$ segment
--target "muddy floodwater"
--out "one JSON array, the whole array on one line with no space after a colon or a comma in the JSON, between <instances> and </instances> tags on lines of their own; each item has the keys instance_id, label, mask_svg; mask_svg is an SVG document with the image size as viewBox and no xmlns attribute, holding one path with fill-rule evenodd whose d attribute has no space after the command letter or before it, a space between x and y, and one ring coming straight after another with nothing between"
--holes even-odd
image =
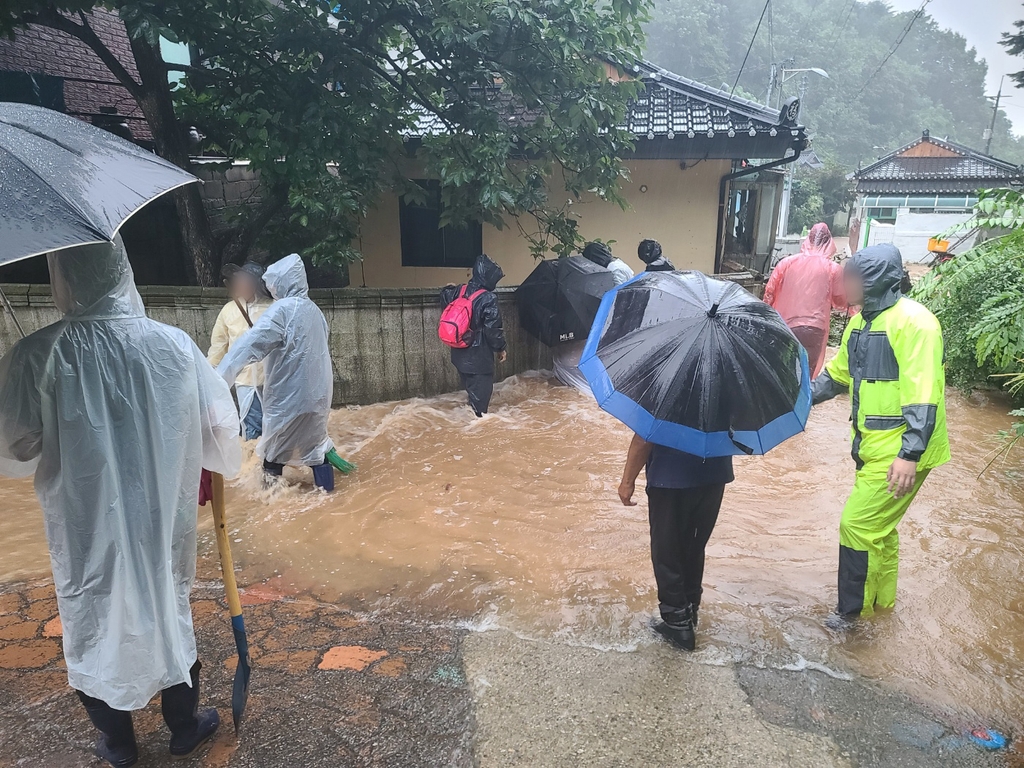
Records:
<instances>
[{"instance_id":1,"label":"muddy floodwater","mask_svg":"<svg viewBox=\"0 0 1024 768\"><path fill-rule=\"evenodd\" d=\"M235 556L243 584L263 581L312 593L367 611L403 611L480 630L498 626L525 635L623 653L654 641L645 626L656 604L649 557L645 498L633 509L620 506L615 491L630 433L591 401L538 375L513 378L498 387L490 416L474 419L459 395L337 410L330 425L340 452L360 467L328 496L313 489L309 472L286 471L287 486L263 491L257 461L252 455L228 493ZM897 610L875 617L849 636L834 635L821 624L834 603L838 516L853 478L845 397L814 409L807 432L765 456L736 459L737 481L728 488L718 526L709 547L697 661L714 665L738 661L778 668L816 667L833 676L863 675L904 691L967 724L1015 728L1024 705L1024 503L1024 486L1017 457L977 478L996 447L992 435L1008 423L1005 404L965 399L950 391L948 405L954 461L931 475L901 527L901 569ZM17 581L49 573L40 515L29 481L4 481L0 487L4 537L0 543L0 581ZM214 545L206 511L201 513L201 548L208 553Z\"/></svg>"}]
</instances>

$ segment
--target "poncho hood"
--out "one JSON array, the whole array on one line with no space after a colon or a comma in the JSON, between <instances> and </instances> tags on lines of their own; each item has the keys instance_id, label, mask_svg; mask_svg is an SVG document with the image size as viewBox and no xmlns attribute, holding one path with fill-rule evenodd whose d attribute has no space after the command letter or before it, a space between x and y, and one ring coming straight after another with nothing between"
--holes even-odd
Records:
<instances>
[{"instance_id":1,"label":"poncho hood","mask_svg":"<svg viewBox=\"0 0 1024 768\"><path fill-rule=\"evenodd\" d=\"M83 320L136 318L145 316L145 309L140 295L134 283L134 276L121 238L118 234L112 242L86 245L65 249L47 255L54 303L67 320Z\"/></svg>"},{"instance_id":2,"label":"poncho hood","mask_svg":"<svg viewBox=\"0 0 1024 768\"><path fill-rule=\"evenodd\" d=\"M481 254L476 260L473 270L472 282L477 285L489 291L494 291L500 281L505 276L500 266L491 259L485 254Z\"/></svg>"},{"instance_id":3,"label":"poncho hood","mask_svg":"<svg viewBox=\"0 0 1024 768\"><path fill-rule=\"evenodd\" d=\"M308 298L308 282L305 267L300 256L293 253L270 265L265 272L263 278L268 290L274 299L298 297Z\"/></svg>"},{"instance_id":4,"label":"poncho hood","mask_svg":"<svg viewBox=\"0 0 1024 768\"><path fill-rule=\"evenodd\" d=\"M904 273L903 260L898 248L888 242L865 248L858 252L846 262L845 269L859 276L863 282L864 298L861 312L868 320L896 304L902 294L900 288Z\"/></svg>"}]
</instances>

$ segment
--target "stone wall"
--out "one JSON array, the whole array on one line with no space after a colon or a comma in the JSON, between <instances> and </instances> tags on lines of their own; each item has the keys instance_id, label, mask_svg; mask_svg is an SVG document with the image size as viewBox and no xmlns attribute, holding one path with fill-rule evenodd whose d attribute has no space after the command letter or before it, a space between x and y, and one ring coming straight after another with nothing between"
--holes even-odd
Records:
<instances>
[{"instance_id":1,"label":"stone wall","mask_svg":"<svg viewBox=\"0 0 1024 768\"><path fill-rule=\"evenodd\" d=\"M458 375L450 364L448 349L437 340L436 329L440 314L436 290L402 289L327 289L311 291L311 295L326 315L330 328L330 343L335 377L334 405L359 404L434 395L459 389ZM139 288L151 318L184 329L204 351L208 348L211 331L217 315L227 299L224 290L183 287L144 286ZM551 367L550 351L520 329L510 290L498 290L509 346L509 360L499 368L499 377ZM61 318L53 304L48 285L2 285L27 334ZM0 354L6 354L19 336L6 311L0 312Z\"/></svg>"}]
</instances>

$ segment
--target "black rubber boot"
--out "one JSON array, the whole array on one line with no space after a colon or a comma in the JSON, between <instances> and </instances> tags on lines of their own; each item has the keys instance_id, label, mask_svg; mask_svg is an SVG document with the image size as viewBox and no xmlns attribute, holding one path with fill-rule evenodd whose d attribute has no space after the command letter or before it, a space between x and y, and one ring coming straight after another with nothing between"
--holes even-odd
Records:
<instances>
[{"instance_id":1,"label":"black rubber boot","mask_svg":"<svg viewBox=\"0 0 1024 768\"><path fill-rule=\"evenodd\" d=\"M200 694L199 675L202 664L197 660L190 671L192 686L183 683L162 691L162 714L171 733L170 752L174 757L184 757L192 754L215 734L220 724L219 716L214 708L198 712L198 703Z\"/></svg>"},{"instance_id":2,"label":"black rubber boot","mask_svg":"<svg viewBox=\"0 0 1024 768\"><path fill-rule=\"evenodd\" d=\"M220 724L219 714L216 710L211 708L198 713L195 730L190 733L173 734L170 743L170 754L176 758L187 757L191 755L216 734Z\"/></svg>"},{"instance_id":3,"label":"black rubber boot","mask_svg":"<svg viewBox=\"0 0 1024 768\"><path fill-rule=\"evenodd\" d=\"M102 701L77 692L93 725L103 734L94 749L95 755L116 768L129 768L138 762L138 750L133 727L131 713L113 709Z\"/></svg>"},{"instance_id":4,"label":"black rubber boot","mask_svg":"<svg viewBox=\"0 0 1024 768\"><path fill-rule=\"evenodd\" d=\"M825 627L831 631L840 633L853 631L857 626L860 615L855 613L843 614L837 612L833 612L827 616L824 622Z\"/></svg>"},{"instance_id":5,"label":"black rubber boot","mask_svg":"<svg viewBox=\"0 0 1024 768\"><path fill-rule=\"evenodd\" d=\"M654 623L653 630L673 645L683 650L694 651L696 646L695 627L693 620L693 609L689 607L682 611L675 611L668 617L663 616L663 620Z\"/></svg>"}]
</instances>

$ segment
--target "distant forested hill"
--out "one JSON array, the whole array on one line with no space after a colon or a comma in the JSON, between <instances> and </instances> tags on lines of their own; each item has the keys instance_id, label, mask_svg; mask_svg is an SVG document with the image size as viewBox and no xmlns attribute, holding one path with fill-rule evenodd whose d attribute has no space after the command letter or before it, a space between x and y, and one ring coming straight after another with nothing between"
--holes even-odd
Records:
<instances>
[{"instance_id":1,"label":"distant forested hill","mask_svg":"<svg viewBox=\"0 0 1024 768\"><path fill-rule=\"evenodd\" d=\"M909 34L880 72L874 74L913 14L892 12L884 3L853 0L773 0L771 17L766 16L736 91L763 103L766 98L770 66L772 61L792 67L819 67L829 72L830 80L809 74L802 118L814 134L814 149L820 156L848 169L870 162L920 135L922 129L981 150L992 113L985 92L986 66L958 33L940 28L929 15L918 19ZM648 32L648 58L662 67L713 86L731 88L764 5L764 0L657 0ZM1011 134L1009 121L1000 113L994 134L992 155L1024 164L1024 143ZM785 85L785 96L797 94L800 81L799 74ZM975 0L980 14L985 3Z\"/></svg>"}]
</instances>

